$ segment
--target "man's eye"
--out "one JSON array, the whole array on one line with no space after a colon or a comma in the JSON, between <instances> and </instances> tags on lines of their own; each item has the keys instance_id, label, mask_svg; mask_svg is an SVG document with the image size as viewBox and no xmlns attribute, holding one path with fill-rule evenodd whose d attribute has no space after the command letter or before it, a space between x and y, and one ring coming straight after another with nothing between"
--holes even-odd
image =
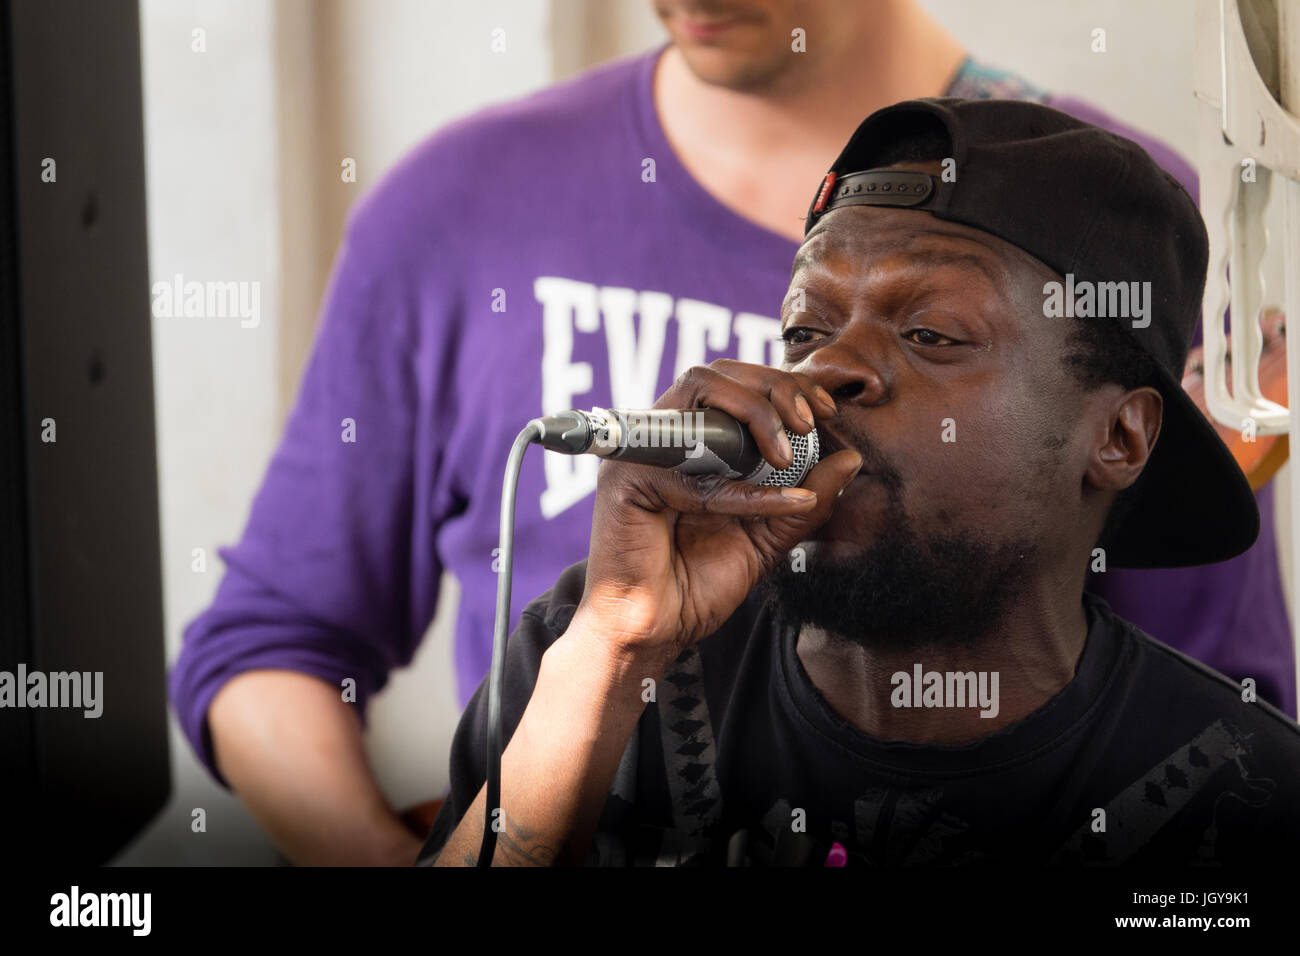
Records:
<instances>
[{"instance_id":1,"label":"man's eye","mask_svg":"<svg viewBox=\"0 0 1300 956\"><path fill-rule=\"evenodd\" d=\"M801 345L811 342L815 334L813 330L805 327L793 327L785 330L782 334L782 338L787 346L794 345Z\"/></svg>"},{"instance_id":2,"label":"man's eye","mask_svg":"<svg viewBox=\"0 0 1300 956\"><path fill-rule=\"evenodd\" d=\"M919 345L934 346L945 344L958 344L955 340L927 328L916 328L905 333L905 338L910 338Z\"/></svg>"}]
</instances>

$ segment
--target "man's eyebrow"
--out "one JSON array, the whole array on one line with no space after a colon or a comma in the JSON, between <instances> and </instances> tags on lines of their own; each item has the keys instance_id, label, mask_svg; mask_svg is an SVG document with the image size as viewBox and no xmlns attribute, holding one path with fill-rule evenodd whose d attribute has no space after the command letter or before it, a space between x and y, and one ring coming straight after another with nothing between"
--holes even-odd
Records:
<instances>
[{"instance_id":1,"label":"man's eyebrow","mask_svg":"<svg viewBox=\"0 0 1300 956\"><path fill-rule=\"evenodd\" d=\"M805 267L811 263L812 259L811 255L808 251L806 246L801 246L797 252L794 258L791 271L791 277L801 269Z\"/></svg>"},{"instance_id":2,"label":"man's eyebrow","mask_svg":"<svg viewBox=\"0 0 1300 956\"><path fill-rule=\"evenodd\" d=\"M987 257L978 254L931 248L919 250L910 254L909 259L917 265L928 268L954 265L971 267L981 271L996 288L1003 289L1006 277L1005 271L994 266Z\"/></svg>"},{"instance_id":3,"label":"man's eyebrow","mask_svg":"<svg viewBox=\"0 0 1300 956\"><path fill-rule=\"evenodd\" d=\"M1006 291L1006 271L990 261L988 256L973 252L965 252L947 248L920 246L911 238L901 238L873 247L873 257L897 253L905 256L912 263L924 268L932 268L954 265L977 269L998 289ZM794 259L791 276L812 263L815 257L805 245L799 249ZM847 242L833 242L828 251L838 251L844 249Z\"/></svg>"}]
</instances>

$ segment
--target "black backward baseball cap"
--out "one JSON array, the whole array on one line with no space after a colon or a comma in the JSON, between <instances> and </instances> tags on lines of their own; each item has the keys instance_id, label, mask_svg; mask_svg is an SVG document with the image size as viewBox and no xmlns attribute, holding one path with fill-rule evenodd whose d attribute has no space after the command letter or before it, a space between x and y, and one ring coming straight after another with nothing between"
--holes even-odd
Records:
<instances>
[{"instance_id":1,"label":"black backward baseball cap","mask_svg":"<svg viewBox=\"0 0 1300 956\"><path fill-rule=\"evenodd\" d=\"M826 215L845 205L875 205L914 209L996 235L1078 283L1150 282L1148 325L1136 329L1129 317L1060 318L1043 321L1113 321L1154 360L1158 372L1149 383L1164 396L1163 419L1155 447L1139 479L1120 495L1132 505L1102 541L1108 566L1135 568L1178 567L1223 561L1246 551L1258 537L1260 518L1254 494L1227 446L1181 386L1182 371L1200 318L1208 255L1208 238L1198 208L1185 189L1134 142L1035 102L938 98L907 101L877 111L860 124L821 183L807 214L805 235ZM947 140L950 176L883 168L873 159L892 143L927 131Z\"/></svg>"}]
</instances>

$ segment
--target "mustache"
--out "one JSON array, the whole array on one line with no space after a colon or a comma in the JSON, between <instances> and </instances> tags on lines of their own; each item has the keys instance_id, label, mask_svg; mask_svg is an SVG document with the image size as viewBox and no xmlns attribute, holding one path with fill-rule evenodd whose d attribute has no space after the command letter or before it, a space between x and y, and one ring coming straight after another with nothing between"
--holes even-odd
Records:
<instances>
[{"instance_id":1,"label":"mustache","mask_svg":"<svg viewBox=\"0 0 1300 956\"><path fill-rule=\"evenodd\" d=\"M861 455L863 463L860 473L882 483L892 495L897 496L903 487L902 475L897 468L880 449L877 444L866 435L846 427L841 422L838 428L833 429L824 425L817 425L821 457L825 458L839 450L848 449L856 451Z\"/></svg>"}]
</instances>

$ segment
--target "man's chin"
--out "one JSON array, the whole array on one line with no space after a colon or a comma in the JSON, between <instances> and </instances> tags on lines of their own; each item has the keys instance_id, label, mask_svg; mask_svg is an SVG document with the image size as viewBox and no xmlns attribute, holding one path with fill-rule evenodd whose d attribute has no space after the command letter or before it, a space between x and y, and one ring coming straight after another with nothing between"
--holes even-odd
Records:
<instances>
[{"instance_id":1,"label":"man's chin","mask_svg":"<svg viewBox=\"0 0 1300 956\"><path fill-rule=\"evenodd\" d=\"M1035 543L1027 540L996 540L965 530L922 536L915 531L901 507L855 509L848 525L839 507L829 522L798 545L761 585L778 618L794 626L812 625L859 645L899 649L967 645L990 631L1024 586L1023 568L1032 565Z\"/></svg>"},{"instance_id":2,"label":"man's chin","mask_svg":"<svg viewBox=\"0 0 1300 956\"><path fill-rule=\"evenodd\" d=\"M697 43L687 39L677 44L689 70L703 83L740 93L755 93L767 89L781 76L785 65L780 62L769 62L755 56L747 51Z\"/></svg>"}]
</instances>

